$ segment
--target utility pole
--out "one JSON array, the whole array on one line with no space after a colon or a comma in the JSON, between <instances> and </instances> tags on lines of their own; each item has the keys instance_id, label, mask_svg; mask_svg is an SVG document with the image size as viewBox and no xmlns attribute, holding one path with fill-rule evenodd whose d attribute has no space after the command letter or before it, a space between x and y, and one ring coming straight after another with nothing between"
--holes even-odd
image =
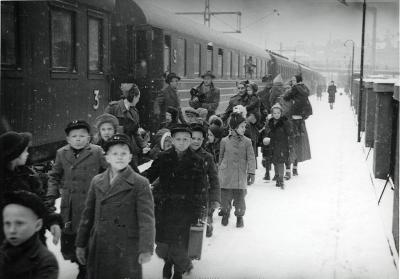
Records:
<instances>
[{"instance_id":1,"label":"utility pole","mask_svg":"<svg viewBox=\"0 0 400 279\"><path fill-rule=\"evenodd\" d=\"M204 19L204 25L208 25L209 28L211 28L211 16L222 15L226 15L230 14L237 15L237 23L236 30L234 31L225 31L222 33L241 33L241 17L242 13L240 11L234 12L211 12L210 5L210 0L205 0L205 7L204 12L177 12L174 14L181 15L203 15Z\"/></svg>"},{"instance_id":2,"label":"utility pole","mask_svg":"<svg viewBox=\"0 0 400 279\"><path fill-rule=\"evenodd\" d=\"M360 142L361 140L361 117L362 105L362 101L364 90L363 78L364 70L364 53L365 33L365 27L366 7L366 0L364 0L363 3L363 10L362 29L362 33L361 50L361 54L360 73L360 77L359 94L358 103L359 101L358 108L358 122L357 141Z\"/></svg>"}]
</instances>

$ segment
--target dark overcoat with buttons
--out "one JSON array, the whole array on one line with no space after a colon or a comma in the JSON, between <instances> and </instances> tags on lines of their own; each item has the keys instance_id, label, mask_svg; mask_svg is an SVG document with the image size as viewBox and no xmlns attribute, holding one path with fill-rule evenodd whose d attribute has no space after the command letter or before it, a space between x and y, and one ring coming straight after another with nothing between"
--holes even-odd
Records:
<instances>
[{"instance_id":1,"label":"dark overcoat with buttons","mask_svg":"<svg viewBox=\"0 0 400 279\"><path fill-rule=\"evenodd\" d=\"M65 224L64 233L76 233L79 223L82 211L83 211L87 194L91 180L96 175L102 170L106 169L108 165L104 157L104 152L102 148L96 145L90 144L80 153L78 158L75 158L74 154L70 145L66 145L58 150L56 156L55 163L52 169L49 173L48 190L47 197L58 198L61 194L61 215Z\"/></svg>"},{"instance_id":2,"label":"dark overcoat with buttons","mask_svg":"<svg viewBox=\"0 0 400 279\"><path fill-rule=\"evenodd\" d=\"M206 181L207 177L204 168L204 159L200 156L194 153L190 148L186 150L180 161L174 147L170 149L160 153L158 158L154 160L150 168L143 173L152 182L159 177L159 182L153 191L155 202L156 226L156 241L169 244L177 244L184 247L187 247L190 225L194 223L206 213L207 182Z\"/></svg>"},{"instance_id":3,"label":"dark overcoat with buttons","mask_svg":"<svg viewBox=\"0 0 400 279\"><path fill-rule=\"evenodd\" d=\"M153 199L148 180L135 172L129 166L110 183L109 175L110 169L94 177L91 184L80 224L76 241L76 247L88 247L87 268L88 279L130 278L139 279L143 276L141 266L138 262L138 254L143 253L153 253L155 233L154 206Z\"/></svg>"}]
</instances>

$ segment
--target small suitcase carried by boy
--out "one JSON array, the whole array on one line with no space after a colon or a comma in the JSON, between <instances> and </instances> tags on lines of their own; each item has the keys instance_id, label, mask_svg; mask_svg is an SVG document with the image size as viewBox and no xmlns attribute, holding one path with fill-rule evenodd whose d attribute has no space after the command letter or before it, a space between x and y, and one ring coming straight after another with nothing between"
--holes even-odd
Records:
<instances>
[{"instance_id":1,"label":"small suitcase carried by boy","mask_svg":"<svg viewBox=\"0 0 400 279\"><path fill-rule=\"evenodd\" d=\"M190 227L189 241L188 248L188 254L189 258L196 260L200 260L201 258L203 246L203 241L205 237L207 225L207 223L205 220L199 219L198 222Z\"/></svg>"}]
</instances>

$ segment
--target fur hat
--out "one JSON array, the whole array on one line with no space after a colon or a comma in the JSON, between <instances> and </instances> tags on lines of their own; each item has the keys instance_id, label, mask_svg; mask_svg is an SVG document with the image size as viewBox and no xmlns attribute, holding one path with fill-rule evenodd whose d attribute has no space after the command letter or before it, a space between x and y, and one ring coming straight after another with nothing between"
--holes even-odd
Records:
<instances>
[{"instance_id":1,"label":"fur hat","mask_svg":"<svg viewBox=\"0 0 400 279\"><path fill-rule=\"evenodd\" d=\"M86 129L90 135L90 126L86 121L82 120L75 120L71 122L70 122L65 129L65 133L68 135L71 130L82 129Z\"/></svg>"},{"instance_id":2,"label":"fur hat","mask_svg":"<svg viewBox=\"0 0 400 279\"><path fill-rule=\"evenodd\" d=\"M281 74L278 74L273 80L273 85L283 85L283 80Z\"/></svg>"},{"instance_id":3,"label":"fur hat","mask_svg":"<svg viewBox=\"0 0 400 279\"><path fill-rule=\"evenodd\" d=\"M240 124L246 121L246 120L242 115L242 114L237 112L233 112L230 114L229 121L229 127L234 130L237 129Z\"/></svg>"},{"instance_id":4,"label":"fur hat","mask_svg":"<svg viewBox=\"0 0 400 279\"><path fill-rule=\"evenodd\" d=\"M210 126L214 124L215 125L221 127L222 127L223 123L222 119L216 115L212 115L211 117L210 115L209 122Z\"/></svg>"},{"instance_id":5,"label":"fur hat","mask_svg":"<svg viewBox=\"0 0 400 279\"><path fill-rule=\"evenodd\" d=\"M39 218L43 219L47 215L47 211L45 206L42 200L35 194L31 192L23 190L18 190L20 191L9 192L5 193L4 196L5 204L4 202L4 207L10 204L16 204L31 209L37 216Z\"/></svg>"},{"instance_id":6,"label":"fur hat","mask_svg":"<svg viewBox=\"0 0 400 279\"><path fill-rule=\"evenodd\" d=\"M31 142L32 138L32 134L27 132L23 133L19 133L12 131L10 131L5 133L0 136L0 149L5 162L7 163L13 160L21 155L21 154L29 144Z\"/></svg>"},{"instance_id":7,"label":"fur hat","mask_svg":"<svg viewBox=\"0 0 400 279\"><path fill-rule=\"evenodd\" d=\"M119 122L117 118L113 115L106 113L103 114L98 116L95 120L95 125L96 129L99 129L102 124L106 123L110 123L114 128L115 132L117 132L117 128L119 124Z\"/></svg>"},{"instance_id":8,"label":"fur hat","mask_svg":"<svg viewBox=\"0 0 400 279\"><path fill-rule=\"evenodd\" d=\"M214 137L220 139L218 138L222 138L224 130L223 130L222 126L217 125L216 123L212 123L211 125L210 123L209 129L214 136Z\"/></svg>"}]
</instances>

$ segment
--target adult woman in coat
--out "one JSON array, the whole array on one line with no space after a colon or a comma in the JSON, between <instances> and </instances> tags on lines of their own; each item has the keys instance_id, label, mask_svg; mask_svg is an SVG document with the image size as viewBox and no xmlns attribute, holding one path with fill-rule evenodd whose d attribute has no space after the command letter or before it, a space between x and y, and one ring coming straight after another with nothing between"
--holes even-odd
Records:
<instances>
[{"instance_id":1,"label":"adult woman in coat","mask_svg":"<svg viewBox=\"0 0 400 279\"><path fill-rule=\"evenodd\" d=\"M328 100L330 107L331 111L333 109L333 105L335 102L335 95L337 91L336 87L333 80L332 82L331 80L331 85L329 85L328 90L327 89L329 95Z\"/></svg>"},{"instance_id":2,"label":"adult woman in coat","mask_svg":"<svg viewBox=\"0 0 400 279\"><path fill-rule=\"evenodd\" d=\"M308 103L309 90L302 82L302 78L301 74L293 77L292 79L293 87L282 97L286 101L292 101L291 113L294 137L294 150L296 155L296 159L293 163L293 175L298 175L298 162L302 162L311 159L311 153L307 130L305 123L305 118L308 116L305 114L306 106L307 101Z\"/></svg>"}]
</instances>

